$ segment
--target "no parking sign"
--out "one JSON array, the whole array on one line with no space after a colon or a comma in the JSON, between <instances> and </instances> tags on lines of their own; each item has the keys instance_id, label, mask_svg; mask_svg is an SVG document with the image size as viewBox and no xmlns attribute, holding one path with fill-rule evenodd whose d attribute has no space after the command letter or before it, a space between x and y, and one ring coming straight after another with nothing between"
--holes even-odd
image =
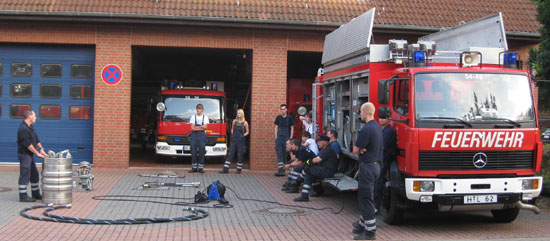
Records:
<instances>
[{"instance_id":1,"label":"no parking sign","mask_svg":"<svg viewBox=\"0 0 550 241\"><path fill-rule=\"evenodd\" d=\"M102 80L108 85L117 85L122 79L123 74L121 68L114 64L110 64L103 67L101 75Z\"/></svg>"}]
</instances>

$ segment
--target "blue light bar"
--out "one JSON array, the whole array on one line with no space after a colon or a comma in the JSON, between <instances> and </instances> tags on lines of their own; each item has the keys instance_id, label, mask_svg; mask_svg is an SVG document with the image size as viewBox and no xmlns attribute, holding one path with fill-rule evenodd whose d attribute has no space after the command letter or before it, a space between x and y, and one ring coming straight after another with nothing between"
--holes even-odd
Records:
<instances>
[{"instance_id":1,"label":"blue light bar","mask_svg":"<svg viewBox=\"0 0 550 241\"><path fill-rule=\"evenodd\" d=\"M422 51L415 51L414 54L414 63L424 63L425 61L425 57L426 57L424 52Z\"/></svg>"},{"instance_id":2,"label":"blue light bar","mask_svg":"<svg viewBox=\"0 0 550 241\"><path fill-rule=\"evenodd\" d=\"M512 65L516 65L517 63L517 53L504 53L504 64L505 66Z\"/></svg>"}]
</instances>

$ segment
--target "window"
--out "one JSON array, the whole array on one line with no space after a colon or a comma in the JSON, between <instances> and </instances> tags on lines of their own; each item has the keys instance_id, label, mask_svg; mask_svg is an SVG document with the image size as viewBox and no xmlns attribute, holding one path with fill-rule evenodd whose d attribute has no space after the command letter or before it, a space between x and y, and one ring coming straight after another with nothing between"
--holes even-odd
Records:
<instances>
[{"instance_id":1,"label":"window","mask_svg":"<svg viewBox=\"0 0 550 241\"><path fill-rule=\"evenodd\" d=\"M10 117L13 118L24 118L24 112L28 110L31 110L31 108L30 104L11 104L10 107Z\"/></svg>"},{"instance_id":2,"label":"window","mask_svg":"<svg viewBox=\"0 0 550 241\"><path fill-rule=\"evenodd\" d=\"M398 80L395 85L394 88L394 103L395 111L401 115L404 115L408 113L409 105L408 83L408 80Z\"/></svg>"},{"instance_id":3,"label":"window","mask_svg":"<svg viewBox=\"0 0 550 241\"><path fill-rule=\"evenodd\" d=\"M13 83L12 85L11 83L11 87L10 94L11 92L11 97L31 97L32 93L32 85L27 83Z\"/></svg>"},{"instance_id":4,"label":"window","mask_svg":"<svg viewBox=\"0 0 550 241\"><path fill-rule=\"evenodd\" d=\"M61 107L58 105L41 105L40 108L40 118L43 119L60 119L61 113Z\"/></svg>"},{"instance_id":5,"label":"window","mask_svg":"<svg viewBox=\"0 0 550 241\"><path fill-rule=\"evenodd\" d=\"M70 109L70 119L82 120L86 120L90 119L91 115L91 107L89 106L71 106Z\"/></svg>"},{"instance_id":6,"label":"window","mask_svg":"<svg viewBox=\"0 0 550 241\"><path fill-rule=\"evenodd\" d=\"M73 99L90 99L91 97L91 86L89 85L71 85L70 93L70 97Z\"/></svg>"},{"instance_id":7,"label":"window","mask_svg":"<svg viewBox=\"0 0 550 241\"><path fill-rule=\"evenodd\" d=\"M14 77L30 77L32 74L32 64L30 63L12 63L11 66L11 75Z\"/></svg>"},{"instance_id":8,"label":"window","mask_svg":"<svg viewBox=\"0 0 550 241\"><path fill-rule=\"evenodd\" d=\"M60 98L61 96L61 85L53 84L42 84L40 90L40 96L43 98Z\"/></svg>"},{"instance_id":9,"label":"window","mask_svg":"<svg viewBox=\"0 0 550 241\"><path fill-rule=\"evenodd\" d=\"M92 76L92 66L90 65L74 64L72 65L71 66L71 78L91 78Z\"/></svg>"},{"instance_id":10,"label":"window","mask_svg":"<svg viewBox=\"0 0 550 241\"><path fill-rule=\"evenodd\" d=\"M60 64L41 64L41 77L47 77L45 78L52 77L50 78L57 77L61 77L62 75L62 65Z\"/></svg>"}]
</instances>

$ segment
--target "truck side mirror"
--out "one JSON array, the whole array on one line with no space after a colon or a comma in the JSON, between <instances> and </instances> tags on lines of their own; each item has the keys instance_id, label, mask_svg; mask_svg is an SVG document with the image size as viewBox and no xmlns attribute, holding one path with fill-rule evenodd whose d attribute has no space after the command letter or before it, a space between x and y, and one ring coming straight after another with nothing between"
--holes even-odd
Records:
<instances>
[{"instance_id":1,"label":"truck side mirror","mask_svg":"<svg viewBox=\"0 0 550 241\"><path fill-rule=\"evenodd\" d=\"M157 103L156 107L157 111L162 112L166 110L166 107L164 103L160 102L158 103Z\"/></svg>"},{"instance_id":2,"label":"truck side mirror","mask_svg":"<svg viewBox=\"0 0 550 241\"><path fill-rule=\"evenodd\" d=\"M387 106L383 106L379 107L378 114L379 112L379 118L388 119L391 117L391 111L389 107Z\"/></svg>"}]
</instances>

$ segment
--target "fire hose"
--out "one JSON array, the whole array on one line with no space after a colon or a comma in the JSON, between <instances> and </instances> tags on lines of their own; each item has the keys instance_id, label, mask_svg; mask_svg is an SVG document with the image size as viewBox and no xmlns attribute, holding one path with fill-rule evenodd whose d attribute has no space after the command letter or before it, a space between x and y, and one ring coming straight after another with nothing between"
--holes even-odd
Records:
<instances>
[{"instance_id":1,"label":"fire hose","mask_svg":"<svg viewBox=\"0 0 550 241\"><path fill-rule=\"evenodd\" d=\"M71 208L72 204L65 205L53 206L53 204L46 204L42 205L33 206L23 209L20 213L20 215L26 218L34 220L55 222L83 224L107 224L105 225L122 224L126 225L133 224L143 224L160 223L184 221L192 221L206 218L209 214L207 211L192 207L184 207L183 210L191 212L192 214L185 216L170 218L138 218L116 219L93 219L69 217L52 214L49 212L63 208ZM45 217L39 217L26 214L26 212L34 209L38 209L41 208L48 208L42 212Z\"/></svg>"}]
</instances>

